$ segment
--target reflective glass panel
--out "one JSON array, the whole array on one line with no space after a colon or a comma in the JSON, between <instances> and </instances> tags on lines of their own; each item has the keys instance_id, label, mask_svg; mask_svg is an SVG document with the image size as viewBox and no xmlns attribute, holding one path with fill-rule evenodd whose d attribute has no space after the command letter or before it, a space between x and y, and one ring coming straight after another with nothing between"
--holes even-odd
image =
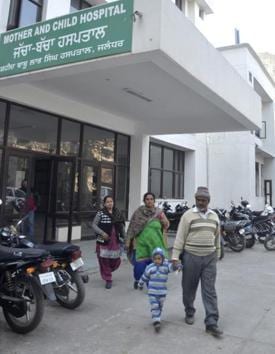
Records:
<instances>
[{"instance_id":1,"label":"reflective glass panel","mask_svg":"<svg viewBox=\"0 0 275 354\"><path fill-rule=\"evenodd\" d=\"M116 207L117 207L122 211L127 209L127 202L128 182L128 176L129 172L128 168L124 167L117 167L116 170L116 197L115 199L116 203Z\"/></svg>"},{"instance_id":2,"label":"reflective glass panel","mask_svg":"<svg viewBox=\"0 0 275 354\"><path fill-rule=\"evenodd\" d=\"M0 101L0 144L3 144L4 132L5 123L6 109L6 105L5 103Z\"/></svg>"},{"instance_id":3,"label":"reflective glass panel","mask_svg":"<svg viewBox=\"0 0 275 354\"><path fill-rule=\"evenodd\" d=\"M8 137L8 145L13 147L54 154L56 153L58 119L50 114L44 113L20 106L15 105L11 105L10 116L10 123Z\"/></svg>"},{"instance_id":4,"label":"reflective glass panel","mask_svg":"<svg viewBox=\"0 0 275 354\"><path fill-rule=\"evenodd\" d=\"M57 188L56 207L56 211L59 212L66 212L70 210L71 194L73 165L72 162L66 161L58 161L57 176Z\"/></svg>"},{"instance_id":5,"label":"reflective glass panel","mask_svg":"<svg viewBox=\"0 0 275 354\"><path fill-rule=\"evenodd\" d=\"M179 152L179 169L182 173L184 170L184 162L185 156L184 152Z\"/></svg>"},{"instance_id":6,"label":"reflective glass panel","mask_svg":"<svg viewBox=\"0 0 275 354\"><path fill-rule=\"evenodd\" d=\"M122 135L118 134L117 137L116 156L116 161L118 164L127 165L129 164L129 137Z\"/></svg>"},{"instance_id":7,"label":"reflective glass panel","mask_svg":"<svg viewBox=\"0 0 275 354\"><path fill-rule=\"evenodd\" d=\"M62 119L62 124L61 140L60 147L60 154L62 155L69 156L77 156L79 152L80 129L80 124L67 120Z\"/></svg>"},{"instance_id":8,"label":"reflective glass panel","mask_svg":"<svg viewBox=\"0 0 275 354\"><path fill-rule=\"evenodd\" d=\"M19 23L19 27L21 27L31 25L41 20L41 7L28 0L22 0L21 3L20 14Z\"/></svg>"},{"instance_id":9,"label":"reflective glass panel","mask_svg":"<svg viewBox=\"0 0 275 354\"><path fill-rule=\"evenodd\" d=\"M98 207L97 198L98 200L98 169L93 166L87 165L86 164L83 168L82 173L81 186L80 205L80 209L83 211L92 211L97 209Z\"/></svg>"},{"instance_id":10,"label":"reflective glass panel","mask_svg":"<svg viewBox=\"0 0 275 354\"><path fill-rule=\"evenodd\" d=\"M173 150L165 148L164 147L163 158L163 168L167 170L173 170Z\"/></svg>"},{"instance_id":11,"label":"reflective glass panel","mask_svg":"<svg viewBox=\"0 0 275 354\"><path fill-rule=\"evenodd\" d=\"M180 196L178 197L183 198L184 198L184 175L181 175L180 178Z\"/></svg>"},{"instance_id":12,"label":"reflective glass panel","mask_svg":"<svg viewBox=\"0 0 275 354\"><path fill-rule=\"evenodd\" d=\"M109 195L112 196L113 192L113 169L111 168L106 168L102 167L101 170L101 184L100 197L101 201L103 200L105 196Z\"/></svg>"},{"instance_id":13,"label":"reflective glass panel","mask_svg":"<svg viewBox=\"0 0 275 354\"><path fill-rule=\"evenodd\" d=\"M161 168L161 147L151 144L150 147L150 167L153 168Z\"/></svg>"},{"instance_id":14,"label":"reflective glass panel","mask_svg":"<svg viewBox=\"0 0 275 354\"><path fill-rule=\"evenodd\" d=\"M114 160L115 134L109 131L88 126L84 127L83 151L83 157L93 159L100 161L113 162Z\"/></svg>"},{"instance_id":15,"label":"reflective glass panel","mask_svg":"<svg viewBox=\"0 0 275 354\"><path fill-rule=\"evenodd\" d=\"M150 178L150 192L154 193L156 197L157 198L161 196L161 171L157 170L155 170L151 169Z\"/></svg>"},{"instance_id":16,"label":"reflective glass panel","mask_svg":"<svg viewBox=\"0 0 275 354\"><path fill-rule=\"evenodd\" d=\"M163 193L162 197L165 198L172 198L173 179L173 173L171 172L164 172L163 175Z\"/></svg>"},{"instance_id":17,"label":"reflective glass panel","mask_svg":"<svg viewBox=\"0 0 275 354\"><path fill-rule=\"evenodd\" d=\"M15 207L19 206L24 204L26 195L26 190L21 190L22 181L26 180L28 176L29 161L27 158L15 156L10 156L8 163L8 170L5 193L6 194L5 205L5 213L12 214L17 212ZM27 188L27 181L26 186Z\"/></svg>"},{"instance_id":18,"label":"reflective glass panel","mask_svg":"<svg viewBox=\"0 0 275 354\"><path fill-rule=\"evenodd\" d=\"M96 235L94 229L93 231L92 223L93 219L92 221L90 217L89 220L81 220L81 239L85 239L93 237L97 236Z\"/></svg>"}]
</instances>

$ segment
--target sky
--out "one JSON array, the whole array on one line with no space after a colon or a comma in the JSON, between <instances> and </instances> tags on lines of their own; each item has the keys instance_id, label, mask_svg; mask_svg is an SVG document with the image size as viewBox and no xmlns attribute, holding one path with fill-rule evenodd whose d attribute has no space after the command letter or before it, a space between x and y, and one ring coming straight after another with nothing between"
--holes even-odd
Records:
<instances>
[{"instance_id":1,"label":"sky","mask_svg":"<svg viewBox=\"0 0 275 354\"><path fill-rule=\"evenodd\" d=\"M234 30L236 28L240 31L240 43L248 43L254 48L256 52L269 52L275 55L275 0L211 0L212 7L214 14L206 16L206 35L210 42L216 47L234 44L235 39Z\"/></svg>"}]
</instances>

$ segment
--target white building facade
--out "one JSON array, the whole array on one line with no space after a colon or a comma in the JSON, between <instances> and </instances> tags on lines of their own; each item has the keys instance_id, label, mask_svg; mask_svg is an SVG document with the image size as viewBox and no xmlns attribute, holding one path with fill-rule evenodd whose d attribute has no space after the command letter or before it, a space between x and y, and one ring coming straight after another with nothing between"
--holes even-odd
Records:
<instances>
[{"instance_id":1,"label":"white building facade","mask_svg":"<svg viewBox=\"0 0 275 354\"><path fill-rule=\"evenodd\" d=\"M209 154L209 161L211 174L209 185L214 194L214 202L219 205L229 204L231 199L238 203L241 197L248 199L255 209L262 209L265 203L274 203L272 192L275 180L274 170L275 166L275 135L274 116L275 85L271 77L255 52L248 44L235 45L237 46L221 48L220 49L224 56L255 91L259 96L261 100L261 104L262 126L260 130L235 133L211 134L207 134ZM224 191L220 196L219 189L220 185Z\"/></svg>"},{"instance_id":2,"label":"white building facade","mask_svg":"<svg viewBox=\"0 0 275 354\"><path fill-rule=\"evenodd\" d=\"M240 76L219 51L212 47L196 27L196 21L212 11L206 1L186 2L184 10L190 15L191 22L171 0L123 0L92 7L87 7L104 1L30 1L26 0L12 1L0 0L1 50L5 49L5 57L0 58L0 91L3 139L1 145L2 162L1 171L1 188L2 198L6 199L7 187L18 188L21 180L28 177L31 185L39 188L43 196L40 214L45 218L44 239L48 239L48 229L55 230L59 224L68 229L68 239L74 238L74 229L82 235L104 195L112 193L125 213L130 215L141 202L143 194L157 182L161 186L157 197L192 198L196 185L211 183L211 172L207 163L210 157L205 138L187 134L214 132L255 130L261 127L262 100L251 86ZM156 150L156 166L149 165L150 148L166 145ZM71 44L79 46L88 42L90 46L71 50ZM122 26L128 26L126 30L114 37ZM48 170L49 184L42 180ZM92 26L82 28L89 20ZM30 26L20 29L20 23ZM159 166L159 151L162 158ZM7 206L2 213L8 213ZM176 137L166 136L177 133Z\"/></svg>"}]
</instances>

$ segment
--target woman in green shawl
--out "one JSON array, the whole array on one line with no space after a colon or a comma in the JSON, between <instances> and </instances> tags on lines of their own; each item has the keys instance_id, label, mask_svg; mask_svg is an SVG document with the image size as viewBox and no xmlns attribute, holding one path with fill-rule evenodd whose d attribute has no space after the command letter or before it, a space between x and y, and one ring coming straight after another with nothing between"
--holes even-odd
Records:
<instances>
[{"instance_id":1,"label":"woman in green shawl","mask_svg":"<svg viewBox=\"0 0 275 354\"><path fill-rule=\"evenodd\" d=\"M134 275L134 288L137 289L137 284L147 265L151 263L151 259L152 251L157 247L163 248L166 257L167 255L167 247L166 232L169 226L169 223L162 209L155 207L155 194L148 192L143 196L144 205L139 207L134 213L131 218L127 233L126 248L127 246L129 257L133 265Z\"/></svg>"}]
</instances>

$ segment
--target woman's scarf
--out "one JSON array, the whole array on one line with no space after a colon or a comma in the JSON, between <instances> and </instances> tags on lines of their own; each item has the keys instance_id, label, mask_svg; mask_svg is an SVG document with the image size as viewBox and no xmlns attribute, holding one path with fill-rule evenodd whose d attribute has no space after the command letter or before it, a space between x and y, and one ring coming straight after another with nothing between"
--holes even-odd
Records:
<instances>
[{"instance_id":1,"label":"woman's scarf","mask_svg":"<svg viewBox=\"0 0 275 354\"><path fill-rule=\"evenodd\" d=\"M102 210L103 213L109 216L112 222L112 224L121 224L119 223L125 224L125 220L123 216L119 210L120 209L118 209L114 207L111 214L109 212L105 206Z\"/></svg>"},{"instance_id":2,"label":"woman's scarf","mask_svg":"<svg viewBox=\"0 0 275 354\"><path fill-rule=\"evenodd\" d=\"M158 219L162 211L161 209L157 208L150 209L145 206L141 206L136 210L132 216L127 232L127 239L131 239L130 240L134 238L144 229L148 222L149 221L154 219Z\"/></svg>"}]
</instances>

